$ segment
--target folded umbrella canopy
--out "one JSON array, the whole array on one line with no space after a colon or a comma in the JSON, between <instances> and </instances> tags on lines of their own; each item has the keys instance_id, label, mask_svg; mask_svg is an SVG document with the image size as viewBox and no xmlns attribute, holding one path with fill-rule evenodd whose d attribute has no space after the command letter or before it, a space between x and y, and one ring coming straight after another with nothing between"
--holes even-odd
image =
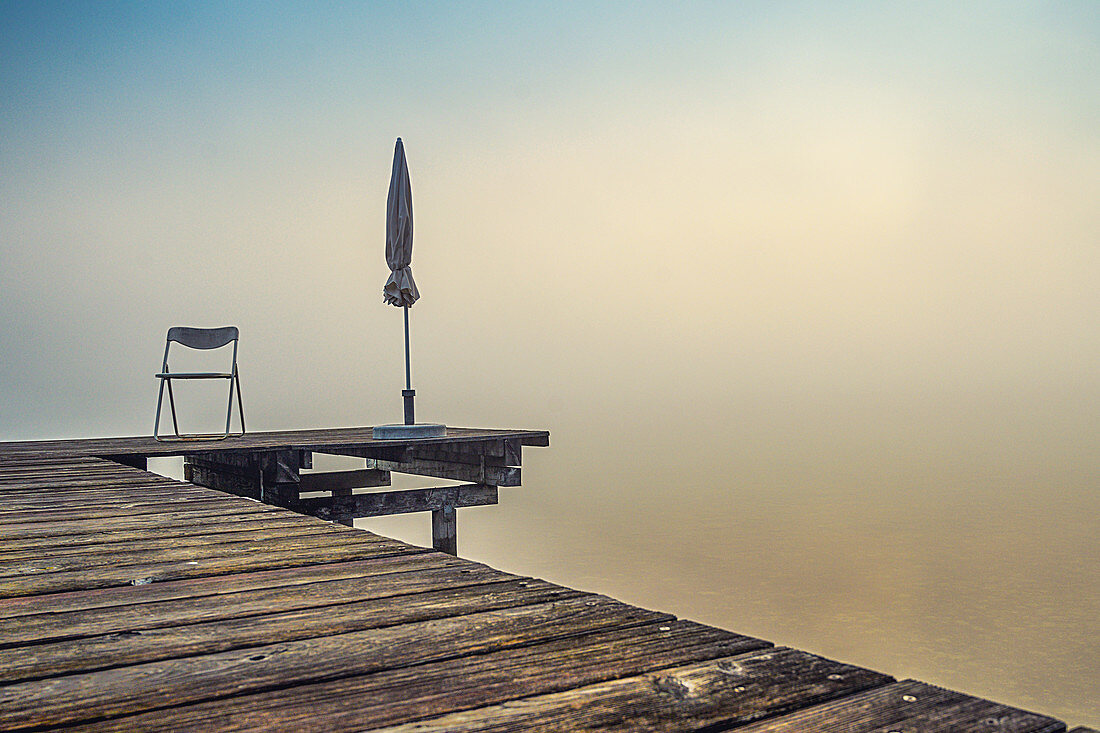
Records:
<instances>
[{"instance_id":1,"label":"folded umbrella canopy","mask_svg":"<svg viewBox=\"0 0 1100 733\"><path fill-rule=\"evenodd\" d=\"M386 239L386 260L391 272L382 292L385 302L396 307L407 307L413 305L420 297L411 270L413 238L413 218L411 185L402 140L397 138L387 202Z\"/></svg>"}]
</instances>

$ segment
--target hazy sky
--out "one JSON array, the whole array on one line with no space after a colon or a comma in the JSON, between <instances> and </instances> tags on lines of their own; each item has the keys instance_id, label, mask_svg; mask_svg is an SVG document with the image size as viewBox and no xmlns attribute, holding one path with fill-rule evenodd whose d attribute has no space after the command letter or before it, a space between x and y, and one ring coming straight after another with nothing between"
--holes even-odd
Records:
<instances>
[{"instance_id":1,"label":"hazy sky","mask_svg":"<svg viewBox=\"0 0 1100 733\"><path fill-rule=\"evenodd\" d=\"M400 318L381 304L384 202L394 138L405 139L417 206L414 271L425 297L413 314L415 368L427 417L433 402L450 422L485 422L507 391L507 422L537 422L581 399L619 410L659 391L726 405L757 393L864 396L941 389L1071 392L1076 402L1098 399L1100 95L1100 9L1095 3L466 3L261 4L3 2L0 145L1 432L5 437L145 431L161 334L171 323L240 324L248 393L258 427L391 420L389 391L400 386Z\"/></svg>"},{"instance_id":2,"label":"hazy sky","mask_svg":"<svg viewBox=\"0 0 1100 733\"><path fill-rule=\"evenodd\" d=\"M1066 391L1097 404L1100 345L1098 234L1100 11L1095 3L418 3L2 3L0 285L3 295L0 431L6 437L144 431L162 332L176 322L239 324L256 425L374 423L399 381L399 317L380 303L385 192L395 136L405 138L415 195L417 235L414 268L425 297L414 312L415 366L425 411L437 400L451 423L486 420L500 386L524 409L507 413L509 422L547 422L547 396L625 406L660 389L737 401L740 393L827 394L962 389Z\"/></svg>"},{"instance_id":3,"label":"hazy sky","mask_svg":"<svg viewBox=\"0 0 1100 733\"><path fill-rule=\"evenodd\" d=\"M459 550L509 568L548 576L790 643L1059 712L1098 698L1100 424L1100 2L149 3L0 2L0 439L151 433L163 336L169 325L240 325L244 405L251 429L365 425L401 420L401 316L383 303L385 198L395 137L403 137L415 196L414 270L423 297L411 312L418 418L456 425L550 428L553 448L533 454L520 489L492 510L465 510ZM956 574L980 604L955 616L1007 634L973 659L973 677L952 677L931 650L947 632L930 624ZM845 621L851 598L910 599L913 643L899 630L894 651L916 667L826 644L868 628ZM716 548L750 515L758 527L779 516L790 534L752 538L755 604L784 612L775 627L732 610L720 578L741 578ZM1061 701L990 681L991 659L1020 658L1065 649L1049 668L1070 668ZM1028 637L986 602L1026 585L1028 598L1061 599ZM869 533L891 525L900 506L919 518L893 546ZM764 579L803 567L788 596L768 595ZM965 519L963 548L935 535L936 527ZM818 553L821 535L853 544L852 557ZM924 594L885 585L898 577L925 578ZM648 594L618 582L660 576ZM882 649L881 634L866 631L865 648ZM1005 547L1045 562L1031 567Z\"/></svg>"}]
</instances>

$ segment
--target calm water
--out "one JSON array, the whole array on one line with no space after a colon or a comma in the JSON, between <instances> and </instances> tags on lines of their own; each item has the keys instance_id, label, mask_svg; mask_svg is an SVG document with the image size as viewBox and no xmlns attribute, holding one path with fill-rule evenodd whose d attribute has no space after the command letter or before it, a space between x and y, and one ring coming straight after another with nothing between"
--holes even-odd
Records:
<instances>
[{"instance_id":1,"label":"calm water","mask_svg":"<svg viewBox=\"0 0 1100 733\"><path fill-rule=\"evenodd\" d=\"M912 677L1081 724L1100 724L1100 473L1096 432L1089 411L1031 406L1020 413L976 404L870 406L860 414L848 399L842 407L746 408L739 423L721 408L688 412L658 407L640 413L608 408L585 420L569 414L524 425L500 416L480 423L551 429L551 448L525 448L522 487L501 489L501 504L459 511L459 554L501 569L610 595L625 601L882 671L901 679ZM427 514L357 521L357 526L426 546L431 544ZM317 456L316 468L352 467L353 460ZM395 488L444 483L395 475ZM1077 425L1060 421L1065 414L1077 415Z\"/></svg>"},{"instance_id":2,"label":"calm water","mask_svg":"<svg viewBox=\"0 0 1100 733\"><path fill-rule=\"evenodd\" d=\"M1007 428L978 431L942 426L937 438L908 443L884 421L869 420L869 429L824 430L826 414L802 416L803 429L773 424L773 432L720 431L718 423L694 432L667 416L680 431L644 423L555 430L549 449L525 449L523 487L501 490L501 505L459 512L459 554L510 571L537 576L882 671L901 679L911 677L1080 723L1100 723L1100 558L1096 461L1088 435L1044 448L1019 442ZM430 545L429 519L415 515L357 522L358 526Z\"/></svg>"}]
</instances>

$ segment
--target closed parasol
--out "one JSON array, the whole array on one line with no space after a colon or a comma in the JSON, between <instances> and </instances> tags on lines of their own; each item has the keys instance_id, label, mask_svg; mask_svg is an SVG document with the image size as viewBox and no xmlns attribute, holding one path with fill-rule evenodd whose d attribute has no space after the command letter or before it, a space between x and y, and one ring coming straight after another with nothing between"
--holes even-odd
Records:
<instances>
[{"instance_id":1,"label":"closed parasol","mask_svg":"<svg viewBox=\"0 0 1100 733\"><path fill-rule=\"evenodd\" d=\"M391 271L383 290L384 302L397 307L410 307L420 298L411 270L413 238L413 217L411 184L402 140L397 138L387 202L386 237L386 261Z\"/></svg>"},{"instance_id":2,"label":"closed parasol","mask_svg":"<svg viewBox=\"0 0 1100 733\"><path fill-rule=\"evenodd\" d=\"M414 415L414 391L411 384L411 367L409 337L409 309L420 297L411 269L413 238L413 217L411 184L402 140L398 138L396 142L387 202L386 235L386 262L391 272L383 288L383 298L385 303L402 308L404 313L405 367L406 384L403 391L404 423L399 425L383 425L374 427L374 438L431 437L445 435L445 425L433 423L416 423Z\"/></svg>"}]
</instances>

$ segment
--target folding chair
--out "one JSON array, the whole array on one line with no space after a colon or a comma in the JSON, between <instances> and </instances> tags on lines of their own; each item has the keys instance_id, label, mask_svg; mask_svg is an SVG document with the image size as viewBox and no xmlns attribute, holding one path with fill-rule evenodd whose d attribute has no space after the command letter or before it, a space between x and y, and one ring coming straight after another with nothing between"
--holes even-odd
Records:
<instances>
[{"instance_id":1,"label":"folding chair","mask_svg":"<svg viewBox=\"0 0 1100 733\"><path fill-rule=\"evenodd\" d=\"M239 435L244 434L245 429L237 363L237 347L239 339L239 329L233 325L220 328L197 328L176 326L168 329L161 373L154 375L160 381L160 385L153 437L158 441L191 440L221 440L229 437L234 389L236 393L241 429ZM178 426L172 384L172 380L188 380L193 379L226 379L229 383L229 392L225 432L221 434L180 434ZM233 343L231 372L169 372L169 352L173 343L177 343L184 347L200 350L210 350L220 348ZM171 407L174 436L163 437L159 435L159 429L165 384L167 388Z\"/></svg>"}]
</instances>

